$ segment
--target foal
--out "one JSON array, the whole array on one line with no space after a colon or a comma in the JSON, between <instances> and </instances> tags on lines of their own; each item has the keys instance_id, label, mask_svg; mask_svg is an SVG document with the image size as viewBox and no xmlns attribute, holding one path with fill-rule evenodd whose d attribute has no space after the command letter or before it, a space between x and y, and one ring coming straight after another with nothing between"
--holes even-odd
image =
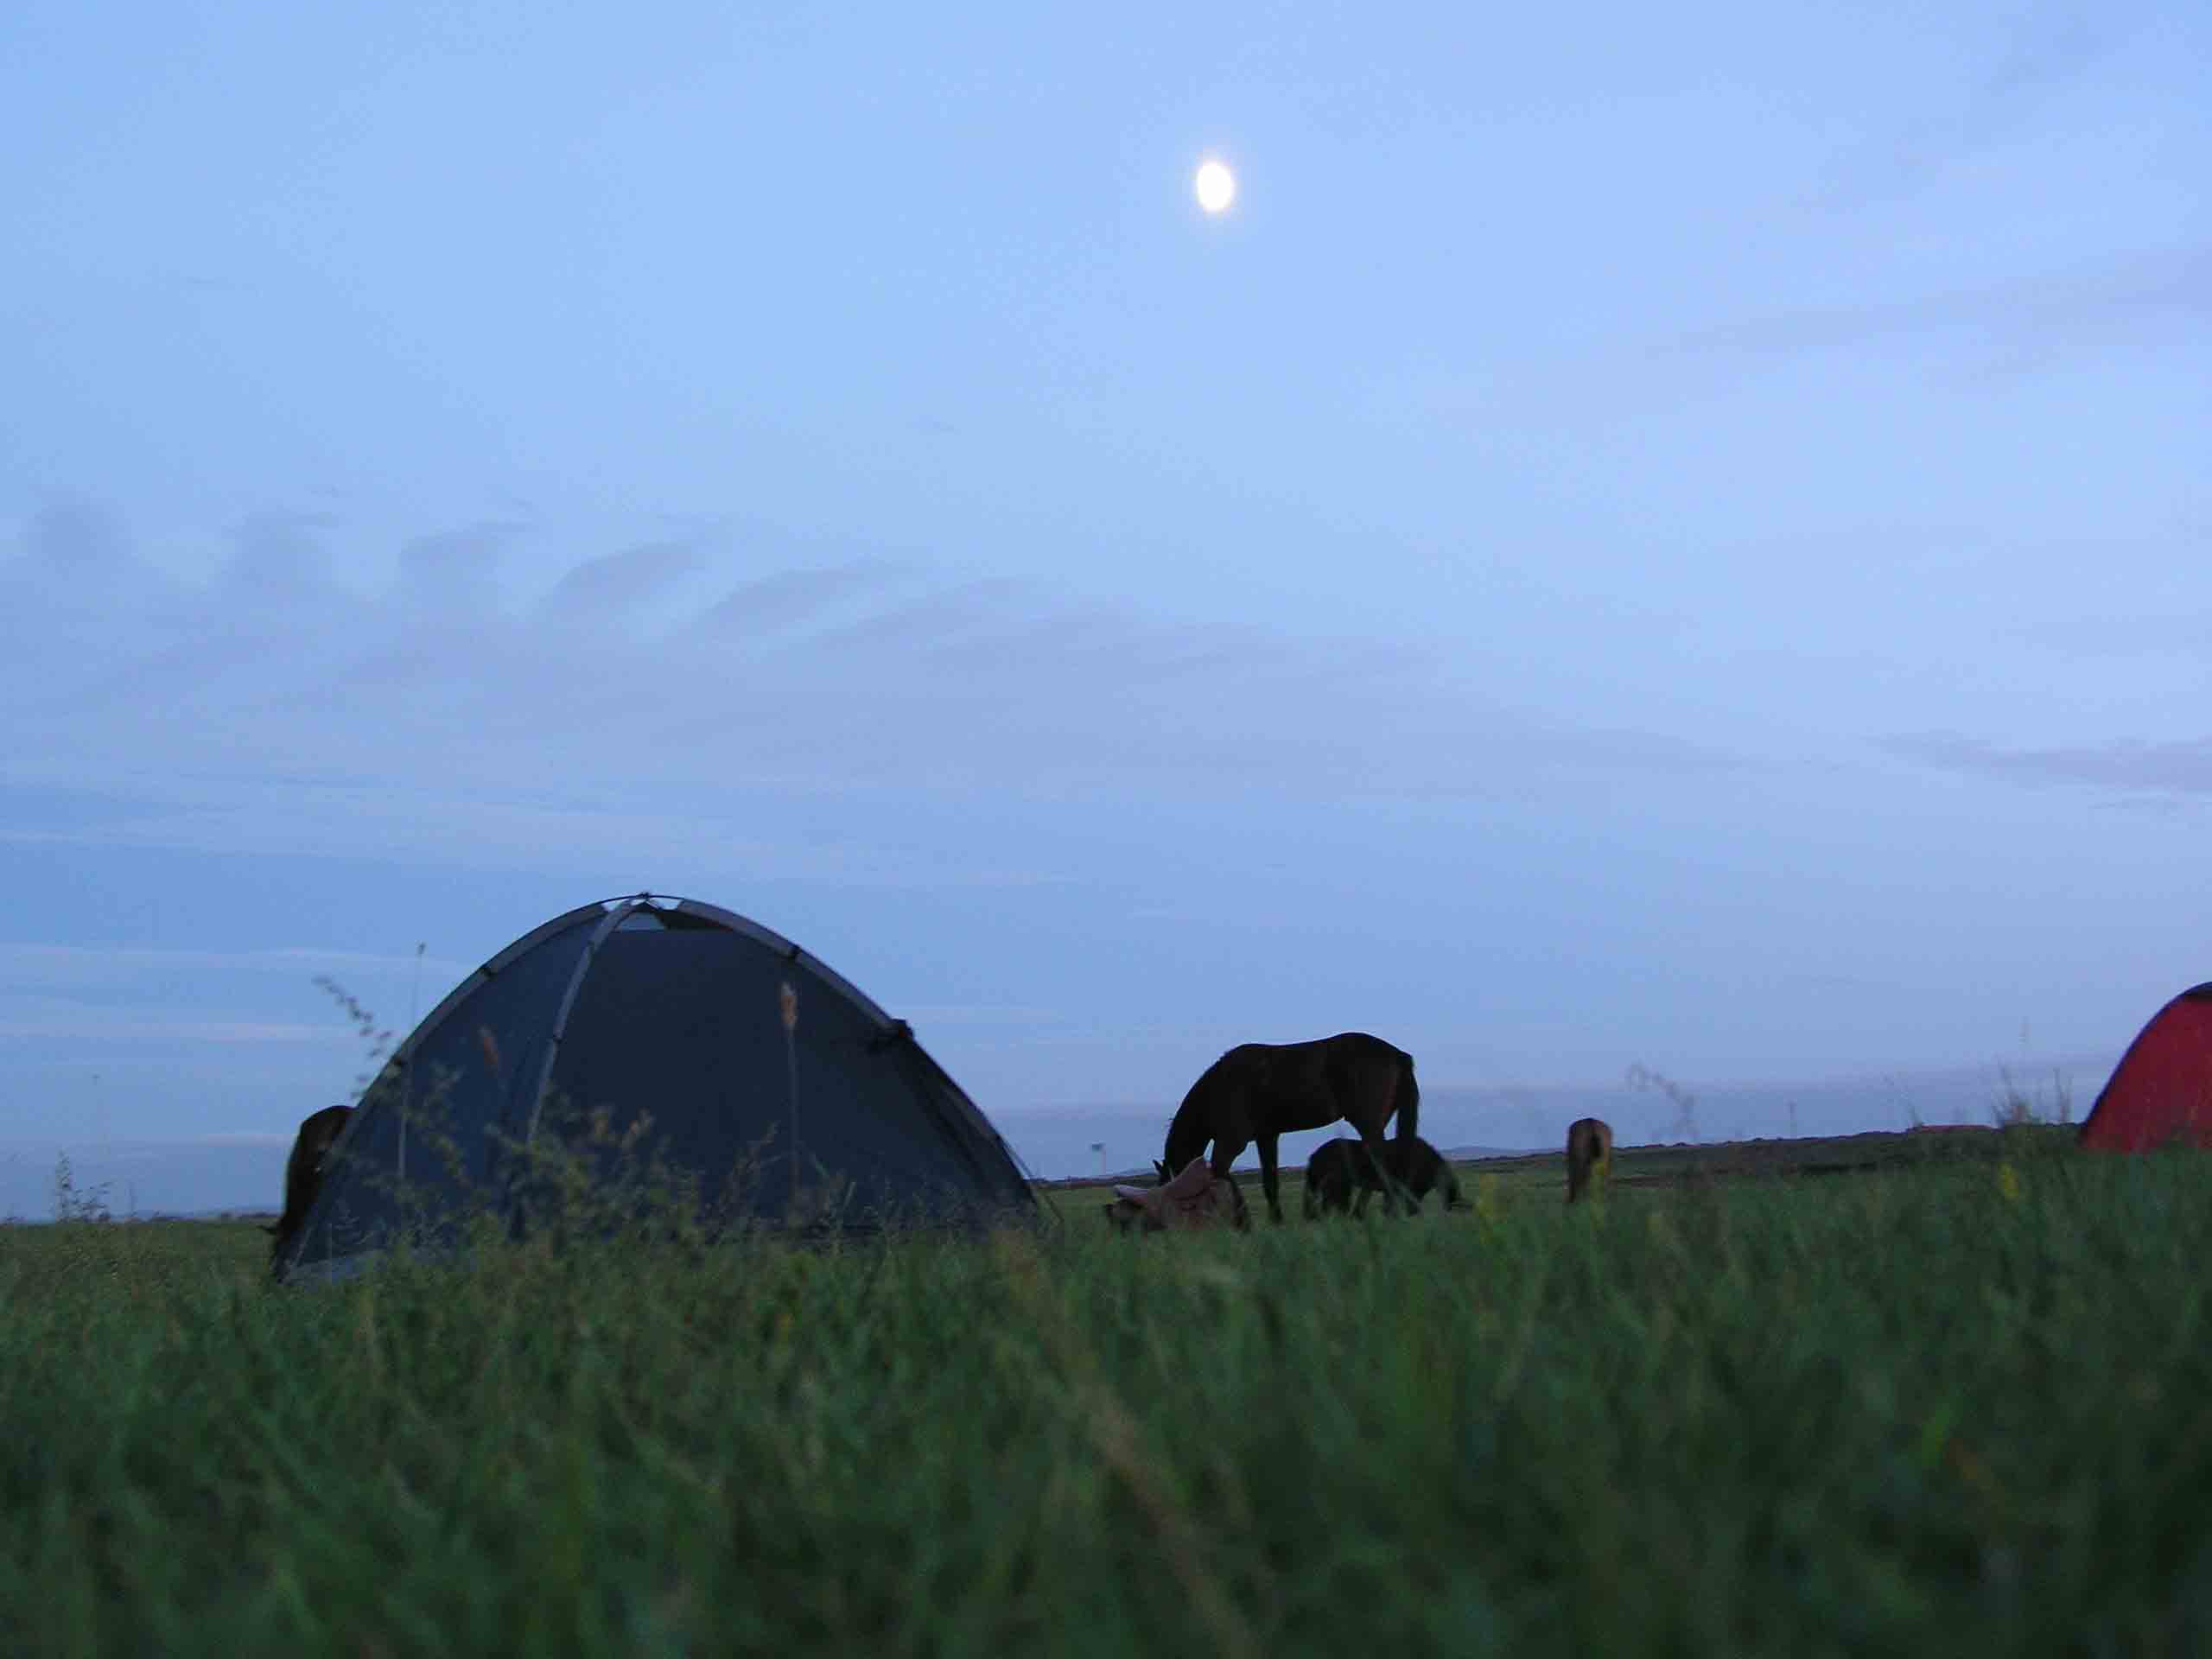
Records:
<instances>
[{"instance_id":1,"label":"foal","mask_svg":"<svg viewBox=\"0 0 2212 1659\"><path fill-rule=\"evenodd\" d=\"M1385 1191L1372 1155L1360 1141L1338 1138L1325 1143L1313 1153L1306 1166L1303 1211L1307 1220L1332 1212L1363 1217L1370 1196ZM1446 1210L1465 1209L1457 1177L1449 1162L1428 1142L1417 1136L1384 1142L1383 1166L1408 1195L1408 1214L1417 1211L1432 1189L1443 1188Z\"/></svg>"}]
</instances>

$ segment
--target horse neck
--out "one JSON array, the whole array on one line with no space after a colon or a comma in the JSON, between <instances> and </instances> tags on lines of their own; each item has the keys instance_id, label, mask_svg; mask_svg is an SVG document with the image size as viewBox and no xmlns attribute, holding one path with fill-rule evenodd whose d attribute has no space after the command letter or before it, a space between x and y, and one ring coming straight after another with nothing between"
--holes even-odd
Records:
<instances>
[{"instance_id":1,"label":"horse neck","mask_svg":"<svg viewBox=\"0 0 2212 1659\"><path fill-rule=\"evenodd\" d=\"M1163 1160L1171 1179L1203 1152L1212 1137L1211 1128L1198 1103L1200 1090L1195 1086L1172 1119L1165 1145Z\"/></svg>"}]
</instances>

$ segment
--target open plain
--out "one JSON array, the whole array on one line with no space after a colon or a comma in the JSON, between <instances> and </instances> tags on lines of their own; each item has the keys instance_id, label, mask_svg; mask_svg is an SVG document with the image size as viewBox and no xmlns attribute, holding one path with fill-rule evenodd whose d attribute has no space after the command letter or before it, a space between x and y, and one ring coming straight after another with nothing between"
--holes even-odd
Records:
<instances>
[{"instance_id":1,"label":"open plain","mask_svg":"<svg viewBox=\"0 0 2212 1659\"><path fill-rule=\"evenodd\" d=\"M1623 1149L1603 1202L1563 1206L1556 1157L1463 1167L1470 1211L1136 1239L1109 1237L1089 1191L1056 1191L1058 1224L969 1243L919 1236L807 1253L767 1242L486 1249L472 1269L405 1260L339 1286L272 1289L261 1234L240 1224L67 1224L0 1230L0 1615L22 1653L168 1655L514 1653L1319 1654L1384 1645L1403 1653L2183 1652L2212 1637L2212 1366L2202 1264L2212 1255L2212 1166L2198 1154L2106 1158L2072 1152L2064 1132L2019 1129L1746 1148Z\"/></svg>"}]
</instances>

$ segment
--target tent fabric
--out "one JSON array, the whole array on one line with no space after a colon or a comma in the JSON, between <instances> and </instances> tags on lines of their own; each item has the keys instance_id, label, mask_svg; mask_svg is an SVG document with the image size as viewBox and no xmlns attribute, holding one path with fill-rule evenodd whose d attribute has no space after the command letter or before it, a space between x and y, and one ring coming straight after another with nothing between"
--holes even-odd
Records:
<instances>
[{"instance_id":1,"label":"tent fabric","mask_svg":"<svg viewBox=\"0 0 2212 1659\"><path fill-rule=\"evenodd\" d=\"M2082 1127L2078 1143L2085 1148L2132 1152L2175 1146L2212 1147L2212 982L2183 991L2156 1014L2129 1046Z\"/></svg>"},{"instance_id":2,"label":"tent fabric","mask_svg":"<svg viewBox=\"0 0 2212 1659\"><path fill-rule=\"evenodd\" d=\"M338 1266L385 1244L405 1216L455 1208L465 1196L485 1197L516 1226L528 1221L525 1173L506 1143L530 1145L600 1110L617 1140L647 1116L634 1155L694 1175L723 1214L785 1222L795 1196L835 1191L837 1223L849 1230L879 1227L886 1218L975 1223L1037 1209L1030 1182L982 1113L897 1021L836 973L768 928L698 900L639 896L571 910L523 936L454 988L396 1051L334 1150L329 1172L282 1272Z\"/></svg>"}]
</instances>

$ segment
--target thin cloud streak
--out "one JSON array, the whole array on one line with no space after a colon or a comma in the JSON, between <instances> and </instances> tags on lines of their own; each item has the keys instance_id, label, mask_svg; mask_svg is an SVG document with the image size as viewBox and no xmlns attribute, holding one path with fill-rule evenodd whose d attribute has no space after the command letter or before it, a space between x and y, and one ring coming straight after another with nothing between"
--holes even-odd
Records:
<instances>
[{"instance_id":1,"label":"thin cloud streak","mask_svg":"<svg viewBox=\"0 0 2212 1659\"><path fill-rule=\"evenodd\" d=\"M850 887L986 889L1058 886L1071 879L1063 872L970 853L958 855L899 846L759 836L759 793L701 787L636 791L624 803L588 791L571 802L530 801L434 785L272 784L241 778L140 780L137 796L105 814L78 813L65 825L0 828L0 844L286 855L310 847L321 855L409 859L476 871L594 872L613 897L609 871L735 869L757 878L831 881Z\"/></svg>"},{"instance_id":2,"label":"thin cloud streak","mask_svg":"<svg viewBox=\"0 0 2212 1659\"><path fill-rule=\"evenodd\" d=\"M920 1030L933 1027L1037 1027L1065 1024L1067 1017L1055 1010L1009 1005L901 1005L897 1014Z\"/></svg>"},{"instance_id":3,"label":"thin cloud streak","mask_svg":"<svg viewBox=\"0 0 2212 1659\"><path fill-rule=\"evenodd\" d=\"M44 988L114 986L180 974L239 971L296 975L320 970L387 975L412 974L418 967L425 976L454 978L473 970L474 965L424 956L383 954L304 946L232 951L136 945L67 944L21 941L0 943L0 986L23 982Z\"/></svg>"},{"instance_id":4,"label":"thin cloud streak","mask_svg":"<svg viewBox=\"0 0 2212 1659\"><path fill-rule=\"evenodd\" d=\"M197 1046L331 1046L352 1041L352 1032L328 1027L261 1021L148 1019L99 1011L76 1015L0 1018L0 1039L46 1041L62 1040L105 1044L150 1043Z\"/></svg>"},{"instance_id":5,"label":"thin cloud streak","mask_svg":"<svg viewBox=\"0 0 2212 1659\"><path fill-rule=\"evenodd\" d=\"M1684 334L1660 351L1659 356L1745 361L1857 348L1878 341L1960 329L1975 330L1996 343L2031 340L2037 348L2021 360L2044 363L2070 343L2078 348L2121 328L2171 320L2190 328L2212 321L2212 242L2114 257L1984 288L1771 314Z\"/></svg>"},{"instance_id":6,"label":"thin cloud streak","mask_svg":"<svg viewBox=\"0 0 2212 1659\"><path fill-rule=\"evenodd\" d=\"M688 625L687 632L722 642L771 631L818 616L842 601L885 594L899 581L912 576L912 567L892 560L867 558L826 566L784 570L741 583L702 610Z\"/></svg>"},{"instance_id":7,"label":"thin cloud streak","mask_svg":"<svg viewBox=\"0 0 2212 1659\"><path fill-rule=\"evenodd\" d=\"M2100 744L2011 748L1952 733L1899 734L1882 740L1881 747L1899 757L1942 770L2031 785L2075 785L2144 794L2193 797L2212 795L2212 738L2156 742L2122 739Z\"/></svg>"}]
</instances>

